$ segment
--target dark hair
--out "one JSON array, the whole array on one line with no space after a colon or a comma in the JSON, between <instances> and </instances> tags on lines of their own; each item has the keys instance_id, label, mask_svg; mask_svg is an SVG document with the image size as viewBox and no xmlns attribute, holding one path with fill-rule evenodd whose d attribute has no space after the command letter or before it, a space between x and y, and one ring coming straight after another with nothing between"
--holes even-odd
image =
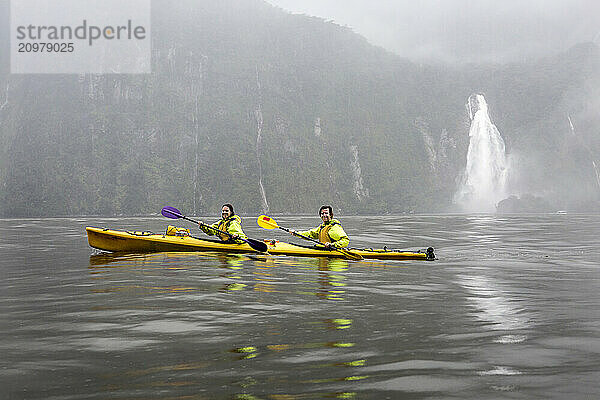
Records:
<instances>
[{"instance_id":1,"label":"dark hair","mask_svg":"<svg viewBox=\"0 0 600 400\"><path fill-rule=\"evenodd\" d=\"M328 209L329 211L330 216L333 216L333 211L331 206L329 205L323 205L319 210L319 217L323 209Z\"/></svg>"},{"instance_id":2,"label":"dark hair","mask_svg":"<svg viewBox=\"0 0 600 400\"><path fill-rule=\"evenodd\" d=\"M228 203L222 205L222 208L226 206L228 207L231 212L231 216L235 215L234 209L232 205Z\"/></svg>"}]
</instances>

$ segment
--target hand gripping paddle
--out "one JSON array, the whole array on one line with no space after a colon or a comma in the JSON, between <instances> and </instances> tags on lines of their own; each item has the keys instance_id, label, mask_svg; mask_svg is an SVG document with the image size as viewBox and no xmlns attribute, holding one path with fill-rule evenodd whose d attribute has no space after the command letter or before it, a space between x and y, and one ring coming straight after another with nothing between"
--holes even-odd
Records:
<instances>
[{"instance_id":1,"label":"hand gripping paddle","mask_svg":"<svg viewBox=\"0 0 600 400\"><path fill-rule=\"evenodd\" d=\"M221 234L226 235L233 239L233 235L225 231L220 230L205 224L199 221L194 220L185 216L177 209L173 207L167 206L162 209L161 214L167 218L176 219L184 219L197 224L201 225ZM241 238L237 238L245 242L253 249L260 252L266 252L268 247L267 244L261 241L249 238L247 239Z\"/></svg>"},{"instance_id":2,"label":"hand gripping paddle","mask_svg":"<svg viewBox=\"0 0 600 400\"><path fill-rule=\"evenodd\" d=\"M257 222L259 226L265 229L280 229L285 231L291 234L316 243L325 246L325 244L319 241L298 233L293 233L287 228L279 226L276 221L272 218L266 215L262 215L258 217ZM343 248L331 248L330 252L331 251L336 251L342 254L346 258L352 260L362 260L363 258L361 255L350 250Z\"/></svg>"}]
</instances>

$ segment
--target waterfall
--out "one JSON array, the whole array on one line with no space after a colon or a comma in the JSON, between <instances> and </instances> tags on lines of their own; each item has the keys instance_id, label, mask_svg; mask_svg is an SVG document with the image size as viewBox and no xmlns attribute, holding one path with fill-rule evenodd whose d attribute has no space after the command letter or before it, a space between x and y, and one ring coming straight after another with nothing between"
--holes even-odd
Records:
<instances>
[{"instance_id":1,"label":"waterfall","mask_svg":"<svg viewBox=\"0 0 600 400\"><path fill-rule=\"evenodd\" d=\"M428 157L430 169L433 173L437 173L437 153L435 145L427 123L421 118L417 118L414 123L417 130L421 132L425 146L425 149Z\"/></svg>"},{"instance_id":2,"label":"waterfall","mask_svg":"<svg viewBox=\"0 0 600 400\"><path fill-rule=\"evenodd\" d=\"M9 98L9 94L10 84L11 83L7 82L6 87L6 91L5 100L0 106L0 111L5 108L8 103Z\"/></svg>"},{"instance_id":3,"label":"waterfall","mask_svg":"<svg viewBox=\"0 0 600 400\"><path fill-rule=\"evenodd\" d=\"M600 171L598 166L595 161L592 161L592 163L596 178L596 182L597 182L599 189L600 187Z\"/></svg>"},{"instance_id":4,"label":"waterfall","mask_svg":"<svg viewBox=\"0 0 600 400\"><path fill-rule=\"evenodd\" d=\"M259 178L258 183L262 202L261 206L262 212L267 213L269 209L269 206L267 201L266 194L262 181L262 174L261 151L261 139L263 123L263 119L261 103L262 103L261 88L261 84L259 78L259 74L258 67L256 67L256 80L259 103L257 108L255 111L255 117L257 125L256 152L257 161L258 165L258 172Z\"/></svg>"},{"instance_id":5,"label":"waterfall","mask_svg":"<svg viewBox=\"0 0 600 400\"><path fill-rule=\"evenodd\" d=\"M570 115L567 115L570 128L572 134L575 135L575 131L574 126L571 119Z\"/></svg>"},{"instance_id":6,"label":"waterfall","mask_svg":"<svg viewBox=\"0 0 600 400\"><path fill-rule=\"evenodd\" d=\"M193 194L193 215L198 215L197 200L198 196L200 201L202 200L202 194L198 193L199 169L199 117L198 119L199 111L199 96L197 95L195 99L195 111L192 117L195 135L194 136L194 166L193 185L194 189Z\"/></svg>"},{"instance_id":7,"label":"waterfall","mask_svg":"<svg viewBox=\"0 0 600 400\"><path fill-rule=\"evenodd\" d=\"M357 199L361 201L366 198L369 197L369 193L368 189L364 188L362 175L361 168L358 156L358 145L351 145L350 147L353 157L352 166L354 182L353 187L354 193Z\"/></svg>"},{"instance_id":8,"label":"waterfall","mask_svg":"<svg viewBox=\"0 0 600 400\"><path fill-rule=\"evenodd\" d=\"M259 178L258 183L261 196L262 203L261 208L264 213L268 212L269 208L264 187L262 181L262 175L261 152L261 138L262 132L263 118L261 109L259 104L258 108L255 112L255 116L257 124L256 154L257 158L258 166Z\"/></svg>"},{"instance_id":9,"label":"waterfall","mask_svg":"<svg viewBox=\"0 0 600 400\"><path fill-rule=\"evenodd\" d=\"M455 196L455 202L467 212L493 212L498 202L507 197L506 183L507 179L507 162L505 154L505 144L498 130L489 117L487 104L482 94L473 94L468 98L467 107L471 123L469 134L470 141L468 146L467 161L462 181L458 191Z\"/></svg>"},{"instance_id":10,"label":"waterfall","mask_svg":"<svg viewBox=\"0 0 600 400\"><path fill-rule=\"evenodd\" d=\"M321 134L321 128L320 124L321 122L320 118L316 118L315 122L314 131L315 136L319 137Z\"/></svg>"}]
</instances>

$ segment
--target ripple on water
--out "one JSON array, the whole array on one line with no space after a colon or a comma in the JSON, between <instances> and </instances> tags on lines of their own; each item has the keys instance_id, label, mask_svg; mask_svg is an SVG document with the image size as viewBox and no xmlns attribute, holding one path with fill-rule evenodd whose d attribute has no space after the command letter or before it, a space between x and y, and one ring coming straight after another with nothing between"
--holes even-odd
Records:
<instances>
[{"instance_id":1,"label":"ripple on water","mask_svg":"<svg viewBox=\"0 0 600 400\"><path fill-rule=\"evenodd\" d=\"M86 350L101 352L106 352L125 351L148 346L155 343L160 343L156 340L130 339L122 337L111 337L105 338L91 337L89 338L85 338L73 340L72 343Z\"/></svg>"},{"instance_id":2,"label":"ripple on water","mask_svg":"<svg viewBox=\"0 0 600 400\"><path fill-rule=\"evenodd\" d=\"M410 392L455 392L469 388L472 384L467 380L456 377L448 378L443 378L424 375L411 375L387 380L374 383L368 383L361 385L361 389L388 390Z\"/></svg>"},{"instance_id":3,"label":"ripple on water","mask_svg":"<svg viewBox=\"0 0 600 400\"><path fill-rule=\"evenodd\" d=\"M523 373L522 372L512 368L504 366L494 366L494 368L490 370L482 371L480 371L476 374L483 376L500 375L504 375L508 376L513 375L520 375Z\"/></svg>"},{"instance_id":4,"label":"ripple on water","mask_svg":"<svg viewBox=\"0 0 600 400\"><path fill-rule=\"evenodd\" d=\"M526 335L505 335L500 337L499 337L494 340L495 343L508 344L510 344L521 343L528 339Z\"/></svg>"},{"instance_id":5,"label":"ripple on water","mask_svg":"<svg viewBox=\"0 0 600 400\"><path fill-rule=\"evenodd\" d=\"M600 354L600 340L596 337L585 337L569 336L567 337L554 337L543 339L541 343L548 347L562 349L576 350L585 353L593 353Z\"/></svg>"},{"instance_id":6,"label":"ripple on water","mask_svg":"<svg viewBox=\"0 0 600 400\"><path fill-rule=\"evenodd\" d=\"M59 359L57 360L45 360L25 361L19 362L9 369L3 370L0 374L5 376L23 374L33 371L55 371L66 370L72 368L84 368L89 366L87 363L77 360Z\"/></svg>"},{"instance_id":7,"label":"ripple on water","mask_svg":"<svg viewBox=\"0 0 600 400\"><path fill-rule=\"evenodd\" d=\"M150 333L171 333L204 332L218 331L221 330L221 326L209 325L202 323L180 320L168 319L163 320L159 320L144 322L130 329L134 331L140 331Z\"/></svg>"},{"instance_id":8,"label":"ripple on water","mask_svg":"<svg viewBox=\"0 0 600 400\"><path fill-rule=\"evenodd\" d=\"M285 363L296 364L321 362L328 361L334 359L338 353L338 349L320 349L308 351L303 354L297 354L293 356L287 357L283 357L279 358L278 362Z\"/></svg>"},{"instance_id":9,"label":"ripple on water","mask_svg":"<svg viewBox=\"0 0 600 400\"><path fill-rule=\"evenodd\" d=\"M366 372L386 371L415 370L432 369L455 370L471 370L478 367L478 364L467 362L437 361L439 360L407 360L405 361L369 366L362 369Z\"/></svg>"}]
</instances>

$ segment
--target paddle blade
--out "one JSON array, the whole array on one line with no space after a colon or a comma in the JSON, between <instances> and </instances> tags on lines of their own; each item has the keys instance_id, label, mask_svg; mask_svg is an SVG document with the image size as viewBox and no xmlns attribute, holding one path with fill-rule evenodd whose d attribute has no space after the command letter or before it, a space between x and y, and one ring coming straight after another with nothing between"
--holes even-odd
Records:
<instances>
[{"instance_id":1,"label":"paddle blade","mask_svg":"<svg viewBox=\"0 0 600 400\"><path fill-rule=\"evenodd\" d=\"M172 219L179 219L184 217L179 210L173 207L167 206L168 207L164 207L161 211L161 214L166 217Z\"/></svg>"},{"instance_id":2,"label":"paddle blade","mask_svg":"<svg viewBox=\"0 0 600 400\"><path fill-rule=\"evenodd\" d=\"M265 215L261 215L260 217L259 215L257 222L259 226L265 229L275 229L279 228L275 220L270 217Z\"/></svg>"},{"instance_id":3,"label":"paddle blade","mask_svg":"<svg viewBox=\"0 0 600 400\"><path fill-rule=\"evenodd\" d=\"M341 248L335 250L343 254L346 259L353 260L357 260L355 261L361 260L363 259L362 255L346 249Z\"/></svg>"},{"instance_id":4,"label":"paddle blade","mask_svg":"<svg viewBox=\"0 0 600 400\"><path fill-rule=\"evenodd\" d=\"M266 252L268 248L267 244L261 241L260 241L253 239L248 238L246 241L250 247L251 247L255 250L261 252Z\"/></svg>"}]
</instances>

